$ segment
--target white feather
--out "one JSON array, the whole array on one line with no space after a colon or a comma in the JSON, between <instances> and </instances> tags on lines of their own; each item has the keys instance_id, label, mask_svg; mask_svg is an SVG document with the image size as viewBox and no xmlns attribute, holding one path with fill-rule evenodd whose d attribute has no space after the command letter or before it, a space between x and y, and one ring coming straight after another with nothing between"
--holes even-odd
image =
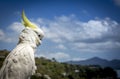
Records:
<instances>
[{"instance_id":1,"label":"white feather","mask_svg":"<svg viewBox=\"0 0 120 79\"><path fill-rule=\"evenodd\" d=\"M29 79L32 74L34 74L36 69L34 56L35 50L38 45L41 44L41 40L39 40L43 38L43 33L40 32L42 31L36 31L41 34L42 37L38 37L38 36L35 31L28 27L24 29L20 35L18 44L10 53L6 58L0 71L0 79Z\"/></svg>"}]
</instances>

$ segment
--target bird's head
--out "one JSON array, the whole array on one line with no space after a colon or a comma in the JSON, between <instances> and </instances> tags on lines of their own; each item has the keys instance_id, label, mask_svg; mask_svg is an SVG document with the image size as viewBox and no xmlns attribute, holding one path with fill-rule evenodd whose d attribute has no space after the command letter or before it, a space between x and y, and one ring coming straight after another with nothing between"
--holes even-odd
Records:
<instances>
[{"instance_id":1,"label":"bird's head","mask_svg":"<svg viewBox=\"0 0 120 79\"><path fill-rule=\"evenodd\" d=\"M24 12L23 10L22 15L22 23L25 27L25 28L22 32L20 36L20 41L24 42L22 41L27 42L28 42L36 44L38 46L40 44L41 44L42 39L44 36L44 32L35 24L30 21L26 16Z\"/></svg>"}]
</instances>

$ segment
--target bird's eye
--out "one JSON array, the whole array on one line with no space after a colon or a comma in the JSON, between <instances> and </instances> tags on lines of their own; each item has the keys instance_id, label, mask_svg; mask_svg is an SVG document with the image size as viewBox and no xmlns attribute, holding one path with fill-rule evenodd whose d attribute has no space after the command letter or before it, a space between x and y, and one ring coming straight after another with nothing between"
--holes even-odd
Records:
<instances>
[{"instance_id":1,"label":"bird's eye","mask_svg":"<svg viewBox=\"0 0 120 79\"><path fill-rule=\"evenodd\" d=\"M41 35L38 35L38 37L41 37Z\"/></svg>"}]
</instances>

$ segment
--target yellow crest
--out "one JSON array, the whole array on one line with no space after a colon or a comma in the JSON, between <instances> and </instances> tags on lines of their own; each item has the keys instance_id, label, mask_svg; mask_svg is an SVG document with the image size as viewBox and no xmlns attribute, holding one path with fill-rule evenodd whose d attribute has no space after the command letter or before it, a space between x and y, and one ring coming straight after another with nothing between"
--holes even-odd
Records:
<instances>
[{"instance_id":1,"label":"yellow crest","mask_svg":"<svg viewBox=\"0 0 120 79\"><path fill-rule=\"evenodd\" d=\"M31 22L30 21L25 15L24 11L22 11L22 23L25 27L29 27L33 29L37 28L37 26Z\"/></svg>"}]
</instances>

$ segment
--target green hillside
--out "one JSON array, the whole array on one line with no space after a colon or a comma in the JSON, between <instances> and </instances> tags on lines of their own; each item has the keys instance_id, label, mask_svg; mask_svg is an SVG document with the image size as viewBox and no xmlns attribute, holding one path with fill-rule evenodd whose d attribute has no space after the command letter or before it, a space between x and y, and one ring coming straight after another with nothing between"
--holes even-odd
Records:
<instances>
[{"instance_id":1,"label":"green hillside","mask_svg":"<svg viewBox=\"0 0 120 79\"><path fill-rule=\"evenodd\" d=\"M56 62L55 59L51 60L46 59L42 57L43 58L36 58L36 64L38 68L37 71L37 73L41 73L42 77L44 75L48 75L52 78L50 79L116 79L116 75L117 76L115 71L111 68L108 67L104 68L104 69L98 66L85 66L75 65L71 65L69 64ZM43 79L39 77L40 78L32 78L35 79Z\"/></svg>"},{"instance_id":2,"label":"green hillside","mask_svg":"<svg viewBox=\"0 0 120 79\"><path fill-rule=\"evenodd\" d=\"M102 68L99 66L86 66L74 65L63 63L57 62L54 58L51 60L41 57L41 58L36 57L35 59L37 68L36 74L32 76L32 78L30 79L117 79L117 77L116 73L113 69L108 67L104 68ZM0 68L2 64L4 59L4 55L6 57L9 51L5 50L1 50L0 53Z\"/></svg>"},{"instance_id":3,"label":"green hillside","mask_svg":"<svg viewBox=\"0 0 120 79\"><path fill-rule=\"evenodd\" d=\"M3 62L6 56L8 55L9 51L5 50L0 50L0 69L1 67Z\"/></svg>"}]
</instances>

